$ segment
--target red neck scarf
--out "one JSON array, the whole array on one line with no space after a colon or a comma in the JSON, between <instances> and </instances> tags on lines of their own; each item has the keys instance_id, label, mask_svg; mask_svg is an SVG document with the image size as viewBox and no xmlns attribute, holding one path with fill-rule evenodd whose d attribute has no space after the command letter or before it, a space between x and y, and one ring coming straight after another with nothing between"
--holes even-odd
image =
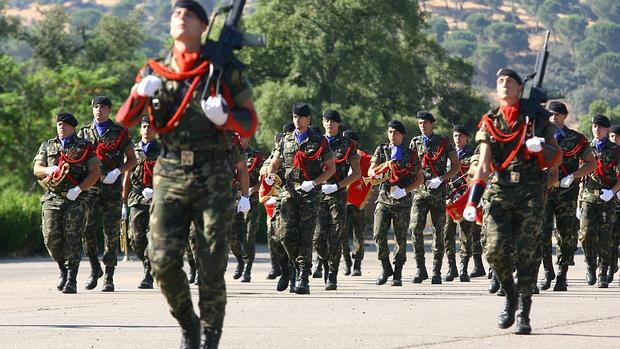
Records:
<instances>
[{"instance_id":1,"label":"red neck scarf","mask_svg":"<svg viewBox=\"0 0 620 349\"><path fill-rule=\"evenodd\" d=\"M180 72L187 72L191 70L199 56L200 52L182 52L174 47L172 49L173 54L176 63L179 68Z\"/></svg>"},{"instance_id":2,"label":"red neck scarf","mask_svg":"<svg viewBox=\"0 0 620 349\"><path fill-rule=\"evenodd\" d=\"M518 118L520 113L519 107L518 103L517 105L507 106L502 106L500 107L500 111L504 116L506 120L510 127L513 127Z\"/></svg>"}]
</instances>

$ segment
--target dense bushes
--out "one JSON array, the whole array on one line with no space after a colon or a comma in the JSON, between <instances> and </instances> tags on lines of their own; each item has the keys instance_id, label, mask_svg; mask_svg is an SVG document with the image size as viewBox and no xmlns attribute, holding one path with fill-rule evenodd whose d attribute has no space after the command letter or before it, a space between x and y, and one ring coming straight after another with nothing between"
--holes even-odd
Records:
<instances>
[{"instance_id":1,"label":"dense bushes","mask_svg":"<svg viewBox=\"0 0 620 349\"><path fill-rule=\"evenodd\" d=\"M40 254L45 252L41 230L41 213L40 194L31 194L11 189L0 192L0 256L4 257L9 256L20 256L25 255Z\"/></svg>"}]
</instances>

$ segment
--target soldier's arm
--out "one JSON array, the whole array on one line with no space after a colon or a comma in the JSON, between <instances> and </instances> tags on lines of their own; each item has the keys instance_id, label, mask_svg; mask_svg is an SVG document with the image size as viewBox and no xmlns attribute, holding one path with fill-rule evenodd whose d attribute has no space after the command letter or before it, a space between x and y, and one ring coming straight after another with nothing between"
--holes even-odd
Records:
<instances>
[{"instance_id":1,"label":"soldier's arm","mask_svg":"<svg viewBox=\"0 0 620 349\"><path fill-rule=\"evenodd\" d=\"M424 181L424 175L422 169L419 169L416 174L414 181L408 186L405 189L406 192L410 192L412 191L421 185Z\"/></svg>"},{"instance_id":2,"label":"soldier's arm","mask_svg":"<svg viewBox=\"0 0 620 349\"><path fill-rule=\"evenodd\" d=\"M127 173L137 166L137 160L136 153L130 143L125 149L124 153L126 157L126 161L125 162L119 169L122 173Z\"/></svg>"},{"instance_id":3,"label":"soldier's arm","mask_svg":"<svg viewBox=\"0 0 620 349\"><path fill-rule=\"evenodd\" d=\"M278 150L274 150L273 156L269 165L267 168L267 175L271 174L275 174L280 168L281 162L280 158L280 154Z\"/></svg>"},{"instance_id":4,"label":"soldier's arm","mask_svg":"<svg viewBox=\"0 0 620 349\"><path fill-rule=\"evenodd\" d=\"M324 169L322 173L317 177L314 179L315 185L319 185L325 182L334 175L336 169L335 166L335 160L333 157L329 159L324 161Z\"/></svg>"},{"instance_id":5,"label":"soldier's arm","mask_svg":"<svg viewBox=\"0 0 620 349\"><path fill-rule=\"evenodd\" d=\"M128 195L131 189L131 183L130 179L131 175L131 171L127 171L124 175L122 186L122 196L123 202L127 202Z\"/></svg>"},{"instance_id":6,"label":"soldier's arm","mask_svg":"<svg viewBox=\"0 0 620 349\"><path fill-rule=\"evenodd\" d=\"M47 176L45 172L46 168L48 167L46 162L41 160L37 160L34 164L33 173L36 177L41 178L43 178Z\"/></svg>"},{"instance_id":7,"label":"soldier's arm","mask_svg":"<svg viewBox=\"0 0 620 349\"><path fill-rule=\"evenodd\" d=\"M443 177L444 181L448 180L454 176L459 172L461 168L461 164L455 151L451 151L449 154L449 158L451 166L450 170L446 172L446 173Z\"/></svg>"},{"instance_id":8,"label":"soldier's arm","mask_svg":"<svg viewBox=\"0 0 620 349\"><path fill-rule=\"evenodd\" d=\"M241 161L234 165L235 166L238 175L238 179L241 193L244 197L245 196L249 195L249 176L248 169L246 161Z\"/></svg>"},{"instance_id":9,"label":"soldier's arm","mask_svg":"<svg viewBox=\"0 0 620 349\"><path fill-rule=\"evenodd\" d=\"M478 163L478 165L475 170L474 175L474 180L481 180L486 182L489 176L490 172L491 154L491 150L488 144L483 141L480 145L480 157Z\"/></svg>"},{"instance_id":10,"label":"soldier's arm","mask_svg":"<svg viewBox=\"0 0 620 349\"><path fill-rule=\"evenodd\" d=\"M589 149L588 153L581 157L581 160L583 163L578 170L573 173L574 179L578 179L586 176L592 173L596 170L597 165L596 160L591 150Z\"/></svg>"},{"instance_id":11,"label":"soldier's arm","mask_svg":"<svg viewBox=\"0 0 620 349\"><path fill-rule=\"evenodd\" d=\"M554 166L549 169L549 178L547 187L549 188L553 186L559 179L559 168L558 166Z\"/></svg>"},{"instance_id":12,"label":"soldier's arm","mask_svg":"<svg viewBox=\"0 0 620 349\"><path fill-rule=\"evenodd\" d=\"M86 190L96 183L100 179L101 173L100 163L97 159L97 161L89 161L88 172L88 176L78 185L82 191Z\"/></svg>"},{"instance_id":13,"label":"soldier's arm","mask_svg":"<svg viewBox=\"0 0 620 349\"><path fill-rule=\"evenodd\" d=\"M351 170L352 170L350 175L349 175L338 183L338 187L341 188L347 187L349 185L354 182L361 177L361 171L360 160L359 156L355 157L352 157L350 162Z\"/></svg>"}]
</instances>

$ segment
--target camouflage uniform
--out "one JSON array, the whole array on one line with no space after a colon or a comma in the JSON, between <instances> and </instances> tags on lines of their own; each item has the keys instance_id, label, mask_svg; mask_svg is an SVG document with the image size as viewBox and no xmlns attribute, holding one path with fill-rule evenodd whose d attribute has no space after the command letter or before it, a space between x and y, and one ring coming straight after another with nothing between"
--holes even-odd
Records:
<instances>
[{"instance_id":1,"label":"camouflage uniform","mask_svg":"<svg viewBox=\"0 0 620 349\"><path fill-rule=\"evenodd\" d=\"M346 218L347 210L346 206L347 192L346 188L339 188L336 192L329 194L320 193L320 197L318 217L318 222L313 240L314 247L321 259L328 262L330 273L337 274L341 255L341 239L345 234ZM332 184L336 184L348 176L351 160L360 158L355 148L348 139L339 134L331 140L328 139L329 146L336 160L336 173L325 183Z\"/></svg>"},{"instance_id":2,"label":"camouflage uniform","mask_svg":"<svg viewBox=\"0 0 620 349\"><path fill-rule=\"evenodd\" d=\"M584 252L589 274L593 274L596 268L597 260L602 274L606 274L611 261L611 233L614 226L616 203L614 199L605 202L599 197L604 189L610 189L616 184L618 172L620 168L620 147L606 138L601 148L596 149L596 138L591 143L598 165L596 171L583 179L583 189L579 196L581 203L581 216L579 238ZM593 279L589 281L590 285L594 283Z\"/></svg>"},{"instance_id":3,"label":"camouflage uniform","mask_svg":"<svg viewBox=\"0 0 620 349\"><path fill-rule=\"evenodd\" d=\"M78 131L78 136L86 139L93 143L96 149L96 153L101 162L101 179L88 190L87 202L88 208L86 212L86 226L83 233L82 242L85 254L90 257L96 257L98 253L97 231L97 215L100 208L103 216L104 250L103 261L106 267L115 267L117 263L117 255L122 203L121 193L122 189L122 179L120 175L113 184L103 184L103 180L109 172L123 165L126 150L134 147L128 130L110 121L107 130L102 136L98 132L94 122L83 127Z\"/></svg>"},{"instance_id":4,"label":"camouflage uniform","mask_svg":"<svg viewBox=\"0 0 620 349\"><path fill-rule=\"evenodd\" d=\"M80 244L80 238L83 228L83 219L86 206L86 195L79 195L75 201L67 200L66 195L68 190L82 182L88 175L88 169L90 165L100 163L95 155L91 144L87 140L74 136L63 147L58 137L48 140L42 143L33 161L40 161L47 166L58 166L61 156L65 156L71 161L82 160L77 163L71 164L68 174L55 188L46 190L41 199L42 207L42 231L45 245L50 255L59 265L77 271L81 259Z\"/></svg>"},{"instance_id":5,"label":"camouflage uniform","mask_svg":"<svg viewBox=\"0 0 620 349\"><path fill-rule=\"evenodd\" d=\"M317 219L317 209L319 202L320 187L316 187L308 192L303 192L299 186L304 180L313 180L322 173L323 163L333 157L326 140L322 135L308 128L308 135L301 143L297 142L295 132L286 132L276 151L280 154L280 160L285 174L283 188L280 194L281 201L280 205L281 221L280 238L289 258L302 273L310 274L312 253L312 239ZM312 158L319 151L323 151L315 161L302 160L305 167L306 176L302 168L297 168L294 164L294 157L299 150Z\"/></svg>"},{"instance_id":6,"label":"camouflage uniform","mask_svg":"<svg viewBox=\"0 0 620 349\"><path fill-rule=\"evenodd\" d=\"M428 214L430 212L434 228L433 233L433 266L434 274L438 276L444 253L444 243L443 230L446 223L446 201L447 191L446 178L440 185L437 189L428 189L424 186L420 186L415 192L411 214L411 233L418 270L425 270L424 247L424 241L423 232L425 228ZM424 136L413 137L410 148L415 150L423 165L424 180L429 180L436 177L444 175L447 171L448 160L453 153L456 157L453 144L447 139L441 136L432 134L425 143Z\"/></svg>"},{"instance_id":7,"label":"camouflage uniform","mask_svg":"<svg viewBox=\"0 0 620 349\"><path fill-rule=\"evenodd\" d=\"M351 236L353 240L353 244L352 249L353 251L351 256L354 260L359 261L363 260L365 251L364 250L364 239L367 223L367 213L365 208L360 208L352 204L347 204L346 209L346 227L345 232L342 237L341 245L343 254L347 254L351 253L351 249L349 246L349 237Z\"/></svg>"},{"instance_id":8,"label":"camouflage uniform","mask_svg":"<svg viewBox=\"0 0 620 349\"><path fill-rule=\"evenodd\" d=\"M192 321L187 319L193 317L192 301L187 278L182 268L183 262L182 256L187 246L190 222L200 223L202 229L197 229L197 262L201 279L199 286L200 319L204 327L219 329L223 324L226 300L226 291L224 277L227 259L229 229L233 214L232 206L222 203L233 203L234 197L230 185L233 178L233 165L231 161L231 133L219 129L206 118L200 106L200 93L195 93L187 106L179 123L168 133L159 134L163 149L154 169L154 195L152 201L150 223L151 234L148 246L148 255L152 265L154 276L171 309L172 313L183 326ZM167 79L152 72L163 80L163 87L158 93L159 109L153 111L155 127L163 127L174 113L180 99L187 90L187 85L182 82ZM251 86L237 70L224 79L235 105L241 105L252 97ZM176 61L169 54L161 63L170 70L179 71ZM203 91L206 78L198 84L196 91ZM142 74L149 74L148 67Z\"/></svg>"}]
</instances>

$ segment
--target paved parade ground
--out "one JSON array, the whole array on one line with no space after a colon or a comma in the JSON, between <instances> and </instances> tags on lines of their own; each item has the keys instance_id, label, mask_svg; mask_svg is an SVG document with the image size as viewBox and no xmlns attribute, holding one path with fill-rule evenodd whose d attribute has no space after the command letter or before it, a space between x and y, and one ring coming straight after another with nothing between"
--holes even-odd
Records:
<instances>
[{"instance_id":1,"label":"paved parade ground","mask_svg":"<svg viewBox=\"0 0 620 349\"><path fill-rule=\"evenodd\" d=\"M251 284L244 284L232 279L231 271L227 273L228 302L221 348L383 348L447 347L470 348L486 347L503 348L620 348L620 288L616 279L609 289L598 289L585 283L583 255L576 256L577 265L569 270L569 292L562 293L545 291L533 298L532 318L533 336L518 336L497 328L496 318L503 305L503 298L487 293L487 277L473 279L470 283L450 282L432 286L429 279L419 286L408 282L415 271L411 256L405 267L402 287L376 286L373 281L381 269L373 251L369 251L363 265L363 277L338 276L338 291L324 291L320 279L311 279L311 295L299 295L275 292L276 280L265 280L269 264L265 245L259 247ZM77 295L65 295L56 290L57 266L49 259L0 260L0 348L177 348L180 340L180 329L171 316L159 290L140 290L136 288L141 277L141 265L138 261L120 262L115 277L116 293L101 293L101 282L96 290L86 291L83 286L90 270L87 260L82 262L78 280L79 289ZM197 287L192 285L192 292L197 300ZM229 271L235 267L231 259Z\"/></svg>"}]
</instances>

